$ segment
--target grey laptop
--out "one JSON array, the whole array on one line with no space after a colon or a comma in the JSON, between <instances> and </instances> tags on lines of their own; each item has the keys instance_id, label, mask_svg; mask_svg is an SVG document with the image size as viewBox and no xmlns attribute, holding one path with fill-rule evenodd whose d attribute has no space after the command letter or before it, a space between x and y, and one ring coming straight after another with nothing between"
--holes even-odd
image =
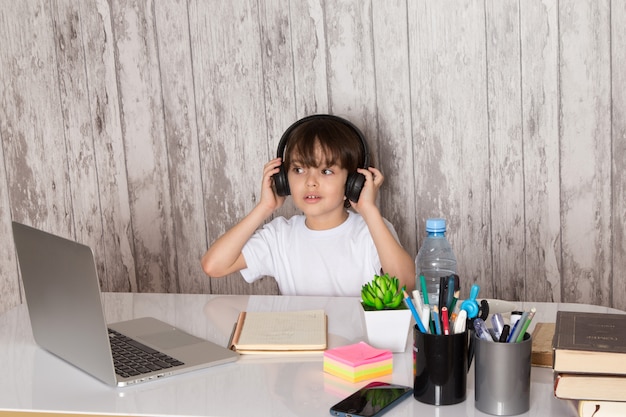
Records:
<instances>
[{"instance_id":1,"label":"grey laptop","mask_svg":"<svg viewBox=\"0 0 626 417\"><path fill-rule=\"evenodd\" d=\"M13 221L13 232L33 334L36 342L46 350L110 385L123 386L151 380L234 361L239 355L226 348L192 335L154 318L146 317L107 325L104 315L98 278L92 250L87 246ZM130 362L138 359L140 363L136 366Z\"/></svg>"}]
</instances>

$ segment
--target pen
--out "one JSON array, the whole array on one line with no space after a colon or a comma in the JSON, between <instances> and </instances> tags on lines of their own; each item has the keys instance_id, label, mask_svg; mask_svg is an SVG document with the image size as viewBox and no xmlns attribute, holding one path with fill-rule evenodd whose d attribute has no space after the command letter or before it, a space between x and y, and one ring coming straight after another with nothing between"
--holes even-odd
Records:
<instances>
[{"instance_id":1,"label":"pen","mask_svg":"<svg viewBox=\"0 0 626 417\"><path fill-rule=\"evenodd\" d=\"M525 334L536 312L536 308L533 307L528 315L527 319L526 320L523 324L523 326L516 340L516 343L523 341L524 337Z\"/></svg>"},{"instance_id":2,"label":"pen","mask_svg":"<svg viewBox=\"0 0 626 417\"><path fill-rule=\"evenodd\" d=\"M449 311L452 312L454 312L458 299L460 295L460 290L455 290L454 295L453 293L453 298L450 308L449 306Z\"/></svg>"},{"instance_id":3,"label":"pen","mask_svg":"<svg viewBox=\"0 0 626 417\"><path fill-rule=\"evenodd\" d=\"M427 332L422 323L418 313L417 312L407 292L403 290L405 304L407 305L407 306L411 311L420 331L423 333L427 333Z\"/></svg>"},{"instance_id":4,"label":"pen","mask_svg":"<svg viewBox=\"0 0 626 417\"><path fill-rule=\"evenodd\" d=\"M466 328L467 317L467 313L465 310L461 310L458 314L457 317L454 322L453 332L454 334L461 333L465 332Z\"/></svg>"},{"instance_id":5,"label":"pen","mask_svg":"<svg viewBox=\"0 0 626 417\"><path fill-rule=\"evenodd\" d=\"M416 289L412 291L413 300L416 311L420 312L422 311L423 303L420 292L418 289Z\"/></svg>"},{"instance_id":6,"label":"pen","mask_svg":"<svg viewBox=\"0 0 626 417\"><path fill-rule=\"evenodd\" d=\"M493 342L493 339L490 334L483 319L479 318L475 318L473 323L476 333L480 339L487 341Z\"/></svg>"},{"instance_id":7,"label":"pen","mask_svg":"<svg viewBox=\"0 0 626 417\"><path fill-rule=\"evenodd\" d=\"M492 327L493 329L497 338L499 339L504 325L503 320L501 313L496 313L491 317Z\"/></svg>"},{"instance_id":8,"label":"pen","mask_svg":"<svg viewBox=\"0 0 626 417\"><path fill-rule=\"evenodd\" d=\"M430 308L427 306L422 306L422 308L420 318L421 322L423 326L426 331L423 333L429 333L428 328L429 328L430 316Z\"/></svg>"},{"instance_id":9,"label":"pen","mask_svg":"<svg viewBox=\"0 0 626 417\"><path fill-rule=\"evenodd\" d=\"M424 275L420 275L420 282L422 290L422 294L425 306L429 304L429 298L427 290L426 281Z\"/></svg>"},{"instance_id":10,"label":"pen","mask_svg":"<svg viewBox=\"0 0 626 417\"><path fill-rule=\"evenodd\" d=\"M445 304L447 299L447 277L443 276L439 278L439 291L438 310L440 311Z\"/></svg>"},{"instance_id":11,"label":"pen","mask_svg":"<svg viewBox=\"0 0 626 417\"><path fill-rule=\"evenodd\" d=\"M448 279L447 290L447 300L446 305L447 309L451 312L453 311L453 305L454 296L456 292L455 287L455 277L454 275L450 275Z\"/></svg>"},{"instance_id":12,"label":"pen","mask_svg":"<svg viewBox=\"0 0 626 417\"><path fill-rule=\"evenodd\" d=\"M510 315L510 326L513 327L520 318L523 313L522 311L512 311Z\"/></svg>"},{"instance_id":13,"label":"pen","mask_svg":"<svg viewBox=\"0 0 626 417\"><path fill-rule=\"evenodd\" d=\"M429 295L427 289L426 280L424 276L425 275L420 275L420 282L422 290L422 294L424 302L424 305L429 305ZM429 318L429 323L430 333L434 333L434 328L430 319Z\"/></svg>"},{"instance_id":14,"label":"pen","mask_svg":"<svg viewBox=\"0 0 626 417\"><path fill-rule=\"evenodd\" d=\"M515 324L511 331L507 340L507 343L513 343L516 341L519 334L527 318L529 313L525 311L520 318Z\"/></svg>"},{"instance_id":15,"label":"pen","mask_svg":"<svg viewBox=\"0 0 626 417\"><path fill-rule=\"evenodd\" d=\"M509 335L510 329L510 325L506 324L503 327L502 332L498 341L504 343L507 341Z\"/></svg>"},{"instance_id":16,"label":"pen","mask_svg":"<svg viewBox=\"0 0 626 417\"><path fill-rule=\"evenodd\" d=\"M441 326L439 318L438 308L437 306L433 306L432 313L432 318L434 322L435 326L435 331L437 335L441 335Z\"/></svg>"},{"instance_id":17,"label":"pen","mask_svg":"<svg viewBox=\"0 0 626 417\"><path fill-rule=\"evenodd\" d=\"M456 320L459 313L453 312L451 314L449 310L449 317L450 325L453 326L453 325Z\"/></svg>"},{"instance_id":18,"label":"pen","mask_svg":"<svg viewBox=\"0 0 626 417\"><path fill-rule=\"evenodd\" d=\"M449 322L448 309L445 305L441 310L441 320L442 324L443 332L444 335L448 335L450 334L449 327Z\"/></svg>"}]
</instances>

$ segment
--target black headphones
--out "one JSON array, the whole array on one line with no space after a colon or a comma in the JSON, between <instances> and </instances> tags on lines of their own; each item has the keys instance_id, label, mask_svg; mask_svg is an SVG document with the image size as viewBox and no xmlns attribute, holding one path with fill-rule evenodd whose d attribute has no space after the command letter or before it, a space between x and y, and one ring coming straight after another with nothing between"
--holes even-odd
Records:
<instances>
[{"instance_id":1,"label":"black headphones","mask_svg":"<svg viewBox=\"0 0 626 417\"><path fill-rule=\"evenodd\" d=\"M288 128L283 134L278 145L277 156L284 160L284 153L288 139L295 128L305 122L315 119L330 119L342 123L353 131L359 139L361 144L364 157L363 163L360 167L367 169L369 166L369 154L367 144L361 131L353 124L347 120L340 117L328 114L317 114L305 117L297 121ZM345 196L353 202L357 202L365 182L365 176L357 172L353 172L348 175L345 187ZM286 171L285 173L284 165L280 165L278 173L273 176L276 193L280 196L285 196L290 195L290 190Z\"/></svg>"}]
</instances>

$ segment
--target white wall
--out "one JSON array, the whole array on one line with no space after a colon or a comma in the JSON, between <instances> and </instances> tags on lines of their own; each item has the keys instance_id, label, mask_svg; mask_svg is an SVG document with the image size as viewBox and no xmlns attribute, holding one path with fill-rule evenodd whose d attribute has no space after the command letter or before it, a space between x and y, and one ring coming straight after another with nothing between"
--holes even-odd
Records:
<instances>
[{"instance_id":1,"label":"white wall","mask_svg":"<svg viewBox=\"0 0 626 417\"><path fill-rule=\"evenodd\" d=\"M622 271L626 269L626 93L626 3L606 0L478 0L174 1L0 1L0 312L23 301L10 224L12 218L90 244L96 253L104 291L270 293L277 291L271 279L250 287L237 274L222 280L205 278L198 262L209 243L247 213L256 203L263 164L274 156L280 135L295 120L310 113L331 112L348 117L365 132L386 180L379 202L384 215L394 223L407 250L415 256L423 237L426 217L445 216L466 292L473 281L482 285L481 296L520 300L584 302L626 309L626 286ZM294 214L292 205L280 214Z\"/></svg>"}]
</instances>

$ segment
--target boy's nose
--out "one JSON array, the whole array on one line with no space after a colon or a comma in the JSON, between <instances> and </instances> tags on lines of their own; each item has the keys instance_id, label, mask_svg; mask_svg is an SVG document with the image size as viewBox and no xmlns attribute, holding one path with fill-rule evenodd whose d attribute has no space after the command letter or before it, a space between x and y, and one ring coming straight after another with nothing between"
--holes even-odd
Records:
<instances>
[{"instance_id":1,"label":"boy's nose","mask_svg":"<svg viewBox=\"0 0 626 417\"><path fill-rule=\"evenodd\" d=\"M306 184L310 187L316 186L318 184L317 177L314 175L308 175L307 178Z\"/></svg>"}]
</instances>

